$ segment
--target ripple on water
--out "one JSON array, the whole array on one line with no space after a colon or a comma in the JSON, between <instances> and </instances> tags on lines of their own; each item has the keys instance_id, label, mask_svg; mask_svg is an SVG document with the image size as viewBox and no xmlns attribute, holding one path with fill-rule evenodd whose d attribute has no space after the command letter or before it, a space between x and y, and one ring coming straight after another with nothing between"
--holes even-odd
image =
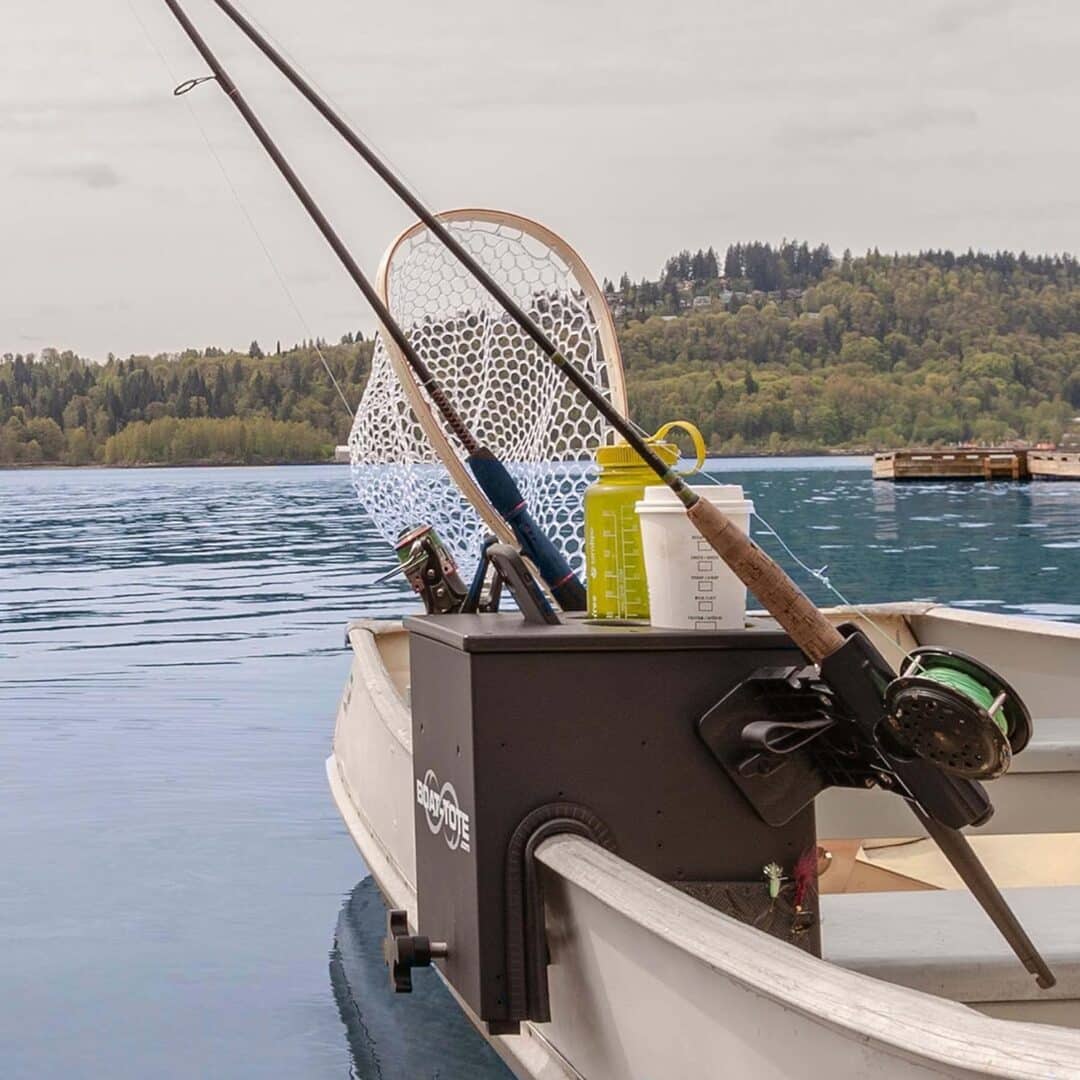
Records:
<instances>
[{"instance_id":1,"label":"ripple on water","mask_svg":"<svg viewBox=\"0 0 1080 1080\"><path fill-rule=\"evenodd\" d=\"M186 1075L258 1075L265 1080L348 1074L351 1048L333 999L325 959L342 897L365 872L326 795L324 764L337 700L350 667L342 632L349 617L399 615L417 606L404 582L371 583L393 556L357 505L344 468L3 473L0 496L10 528L0 529L0 849L21 871L0 881L5 931L0 1045L5 1046L4 1076L82 1076L91 1060L98 1076L172 1075L181 1062ZM65 1038L55 1038L55 1017L64 1016Z\"/></svg>"},{"instance_id":2,"label":"ripple on water","mask_svg":"<svg viewBox=\"0 0 1080 1080\"><path fill-rule=\"evenodd\" d=\"M1007 605L1009 610L1015 610L1037 617L1068 621L1080 621L1080 604L1044 603L1029 603L1016 605Z\"/></svg>"}]
</instances>

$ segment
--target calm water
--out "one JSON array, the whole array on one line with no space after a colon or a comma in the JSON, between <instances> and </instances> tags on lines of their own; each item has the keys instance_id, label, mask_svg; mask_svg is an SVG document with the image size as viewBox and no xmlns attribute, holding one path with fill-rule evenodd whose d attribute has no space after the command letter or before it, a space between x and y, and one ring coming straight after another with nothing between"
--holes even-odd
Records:
<instances>
[{"instance_id":1,"label":"calm water","mask_svg":"<svg viewBox=\"0 0 1080 1080\"><path fill-rule=\"evenodd\" d=\"M390 555L356 505L343 468L0 472L0 860L0 1075L7 1077L363 1077L414 1080L417 1067L398 1065L388 1035L413 1006L386 996L371 933L382 919L360 862L331 805L323 772L337 696L349 666L341 631L350 616L399 614L413 605L401 584L374 586ZM867 461L724 462L721 479L744 484L761 512L811 566L828 564L831 580L853 600L930 599L1080 621L1080 485L873 485ZM447 1080L481 1074L449 1063L436 1071ZM450 1013L446 1036L466 1039Z\"/></svg>"}]
</instances>

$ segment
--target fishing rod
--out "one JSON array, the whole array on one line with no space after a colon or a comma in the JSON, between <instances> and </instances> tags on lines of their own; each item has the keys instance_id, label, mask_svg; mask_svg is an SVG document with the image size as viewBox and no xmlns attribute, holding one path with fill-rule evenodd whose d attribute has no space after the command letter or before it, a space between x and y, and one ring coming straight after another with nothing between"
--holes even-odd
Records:
<instances>
[{"instance_id":1,"label":"fishing rod","mask_svg":"<svg viewBox=\"0 0 1080 1080\"><path fill-rule=\"evenodd\" d=\"M980 783L920 759L920 752L909 747L886 748L876 732L888 713L889 691L903 682L857 628L845 634L832 625L780 566L707 499L701 497L651 449L645 438L564 355L540 327L456 241L438 220L228 0L213 0L224 11L491 294L580 393L606 419L681 502L697 530L814 664L845 706L849 729L875 767L880 784L904 798L1024 965L1044 988L1054 985L1054 977L959 828L985 822L994 810ZM339 238L176 0L165 1L225 91L327 239L469 453L470 467L484 453L446 400L443 392L371 287ZM552 590L566 609L582 610L585 595L573 573L558 585L563 592L571 581L581 593L570 607ZM955 728L967 723L974 705L958 694ZM555 549L533 524L533 536ZM923 724L912 728L923 735Z\"/></svg>"},{"instance_id":2,"label":"fishing rod","mask_svg":"<svg viewBox=\"0 0 1080 1080\"><path fill-rule=\"evenodd\" d=\"M355 151L505 310L548 358L559 364L567 363L552 339L505 289L453 235L438 216L425 205L340 115L230 0L212 0L218 6L345 141ZM591 383L575 381L575 386L596 406L596 400L590 397ZM615 425L610 415L604 417Z\"/></svg>"},{"instance_id":3,"label":"fishing rod","mask_svg":"<svg viewBox=\"0 0 1080 1080\"><path fill-rule=\"evenodd\" d=\"M423 361L310 193L177 0L164 1L212 72L212 77L188 80L173 92L181 95L204 81L216 81L250 128L375 312L380 324L401 351L445 421L466 451L468 464L482 490L512 530L524 553L536 566L560 606L566 611L583 611L586 607L586 590L561 553L533 519L522 494L506 467L473 435L429 367Z\"/></svg>"},{"instance_id":4,"label":"fishing rod","mask_svg":"<svg viewBox=\"0 0 1080 1080\"><path fill-rule=\"evenodd\" d=\"M593 405L683 503L699 531L815 663L843 645L844 638L831 626L779 566L687 485L680 475L654 452L644 437L564 355L540 326L453 236L449 230L245 16L228 0L213 0L298 91L480 283L586 399ZM175 0L165 0L175 10Z\"/></svg>"}]
</instances>

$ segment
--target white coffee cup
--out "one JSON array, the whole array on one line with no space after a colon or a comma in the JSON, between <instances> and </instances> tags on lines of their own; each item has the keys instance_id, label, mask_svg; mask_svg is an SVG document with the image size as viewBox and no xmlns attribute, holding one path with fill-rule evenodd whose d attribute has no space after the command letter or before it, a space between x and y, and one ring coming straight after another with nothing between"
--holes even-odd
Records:
<instances>
[{"instance_id":1,"label":"white coffee cup","mask_svg":"<svg viewBox=\"0 0 1080 1080\"><path fill-rule=\"evenodd\" d=\"M640 521L645 568L648 586L651 624L658 627L706 630L742 629L745 624L746 588L696 530L679 498L664 485L650 485L635 507ZM695 493L711 502L747 534L754 503L745 499L741 485L702 485L691 488Z\"/></svg>"}]
</instances>

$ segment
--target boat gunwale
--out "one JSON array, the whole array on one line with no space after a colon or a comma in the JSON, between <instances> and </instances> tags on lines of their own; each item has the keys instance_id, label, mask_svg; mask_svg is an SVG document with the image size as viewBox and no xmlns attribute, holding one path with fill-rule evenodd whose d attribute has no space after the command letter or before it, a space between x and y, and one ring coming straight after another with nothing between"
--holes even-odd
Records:
<instances>
[{"instance_id":1,"label":"boat gunwale","mask_svg":"<svg viewBox=\"0 0 1080 1080\"><path fill-rule=\"evenodd\" d=\"M548 870L640 928L748 990L800 1015L912 1061L1019 1080L1046 1080L1080 1074L1080 1031L1025 1021L1005 1021L988 1017L965 1005L844 969L729 918L583 838L566 835L549 838L537 849L537 858ZM1001 1045L1002 1023L1008 1023L1008 1045Z\"/></svg>"},{"instance_id":2,"label":"boat gunwale","mask_svg":"<svg viewBox=\"0 0 1080 1080\"><path fill-rule=\"evenodd\" d=\"M929 618L949 622L954 622L1039 636L1056 637L1080 640L1080 624L1028 614L981 611L947 605L935 605L924 611L911 613L916 617Z\"/></svg>"},{"instance_id":3,"label":"boat gunwale","mask_svg":"<svg viewBox=\"0 0 1080 1080\"><path fill-rule=\"evenodd\" d=\"M822 613L833 622L845 617L856 618L861 616L894 617L899 616L908 621L913 618L962 623L1007 631L1080 640L1080 624L1021 613L983 611L930 602L898 601L822 608ZM754 615L764 615L766 612L749 612Z\"/></svg>"},{"instance_id":4,"label":"boat gunwale","mask_svg":"<svg viewBox=\"0 0 1080 1080\"><path fill-rule=\"evenodd\" d=\"M411 756L412 750L411 710L398 691L378 644L378 637L407 633L401 620L362 620L351 621L346 627L346 640L358 661L365 687L388 731Z\"/></svg>"}]
</instances>

